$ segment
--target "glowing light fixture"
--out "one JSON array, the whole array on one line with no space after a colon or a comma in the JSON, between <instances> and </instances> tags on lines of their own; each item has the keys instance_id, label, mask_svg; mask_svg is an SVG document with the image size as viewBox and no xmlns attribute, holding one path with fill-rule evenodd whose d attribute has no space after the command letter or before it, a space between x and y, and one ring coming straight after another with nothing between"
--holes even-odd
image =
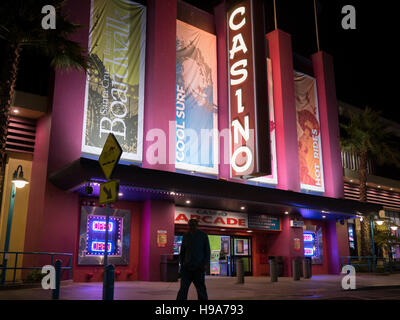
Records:
<instances>
[{"instance_id":1,"label":"glowing light fixture","mask_svg":"<svg viewBox=\"0 0 400 320\"><path fill-rule=\"evenodd\" d=\"M395 231L399 228L396 226L391 226L390 228L394 231Z\"/></svg>"},{"instance_id":2,"label":"glowing light fixture","mask_svg":"<svg viewBox=\"0 0 400 320\"><path fill-rule=\"evenodd\" d=\"M22 166L20 165L19 165L13 174L12 184L13 182L16 188L22 188L26 185L30 183L24 178ZM18 173L19 169L20 171L18 175Z\"/></svg>"},{"instance_id":3,"label":"glowing light fixture","mask_svg":"<svg viewBox=\"0 0 400 320\"><path fill-rule=\"evenodd\" d=\"M380 226L383 225L384 221L382 220L376 220L376 224Z\"/></svg>"}]
</instances>

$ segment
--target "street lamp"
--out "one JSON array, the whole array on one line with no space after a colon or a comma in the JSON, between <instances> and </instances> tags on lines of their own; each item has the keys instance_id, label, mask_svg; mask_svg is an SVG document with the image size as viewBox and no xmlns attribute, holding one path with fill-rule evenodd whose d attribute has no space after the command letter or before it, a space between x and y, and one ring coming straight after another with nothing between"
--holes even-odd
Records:
<instances>
[{"instance_id":1,"label":"street lamp","mask_svg":"<svg viewBox=\"0 0 400 320\"><path fill-rule=\"evenodd\" d=\"M6 253L9 249L9 245L11 230L13 215L14 204L16 192L16 188L20 189L29 183L24 177L23 172L22 166L20 164L14 172L12 180L11 189L9 212L7 222L6 237L4 247L3 260L2 267L3 267L0 281L3 285L5 281L6 270L8 258L8 254Z\"/></svg>"}]
</instances>

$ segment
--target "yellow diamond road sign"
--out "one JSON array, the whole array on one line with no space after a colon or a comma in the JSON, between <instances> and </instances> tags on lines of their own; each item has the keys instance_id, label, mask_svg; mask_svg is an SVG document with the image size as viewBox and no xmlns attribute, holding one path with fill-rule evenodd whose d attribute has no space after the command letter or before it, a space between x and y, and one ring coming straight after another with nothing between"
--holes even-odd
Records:
<instances>
[{"instance_id":1,"label":"yellow diamond road sign","mask_svg":"<svg viewBox=\"0 0 400 320\"><path fill-rule=\"evenodd\" d=\"M116 166L117 165L122 154L122 149L119 144L117 140L113 134L109 134L109 135L105 143L101 154L98 161L102 169L106 179L110 179L111 176Z\"/></svg>"},{"instance_id":2,"label":"yellow diamond road sign","mask_svg":"<svg viewBox=\"0 0 400 320\"><path fill-rule=\"evenodd\" d=\"M117 180L114 180L107 182L100 185L100 189L99 202L100 204L104 204L116 202L118 199L119 188L119 184Z\"/></svg>"}]
</instances>

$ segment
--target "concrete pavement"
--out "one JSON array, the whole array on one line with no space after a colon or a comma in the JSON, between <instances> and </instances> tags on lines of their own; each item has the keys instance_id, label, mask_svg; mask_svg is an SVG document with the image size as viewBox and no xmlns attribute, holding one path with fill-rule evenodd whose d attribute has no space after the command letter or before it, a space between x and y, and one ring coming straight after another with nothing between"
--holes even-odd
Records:
<instances>
[{"instance_id":1,"label":"concrete pavement","mask_svg":"<svg viewBox=\"0 0 400 320\"><path fill-rule=\"evenodd\" d=\"M303 279L294 282L291 278L279 278L278 283L271 283L269 277L245 277L245 284L236 284L236 278L206 276L206 284L210 300L298 300L307 299L311 300L330 299L338 300L367 299L379 300L384 299L391 299L400 300L400 274L386 275L379 275L363 274L356 277L357 290L345 291L341 288L342 275L324 275L314 276L310 279ZM115 282L115 300L175 300L179 287L179 282L152 282L135 281L131 282ZM69 283L61 286L60 299L67 300L100 300L102 296L102 283ZM0 290L0 300L46 300L51 299L51 292L38 288L7 290ZM189 292L188 300L196 300L197 296L193 284Z\"/></svg>"}]
</instances>

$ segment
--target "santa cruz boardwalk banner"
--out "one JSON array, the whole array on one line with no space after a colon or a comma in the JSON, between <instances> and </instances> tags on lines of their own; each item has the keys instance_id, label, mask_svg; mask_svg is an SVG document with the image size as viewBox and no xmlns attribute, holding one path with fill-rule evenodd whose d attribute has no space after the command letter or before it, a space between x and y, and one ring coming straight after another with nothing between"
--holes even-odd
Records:
<instances>
[{"instance_id":1,"label":"santa cruz boardwalk banner","mask_svg":"<svg viewBox=\"0 0 400 320\"><path fill-rule=\"evenodd\" d=\"M248 216L246 213L234 212L223 211L204 209L200 209L184 207L175 206L175 224L183 224L187 226L189 219L197 219L199 222L199 226L209 226L231 228L248 228Z\"/></svg>"},{"instance_id":2,"label":"santa cruz boardwalk banner","mask_svg":"<svg viewBox=\"0 0 400 320\"><path fill-rule=\"evenodd\" d=\"M109 133L113 133L121 146L123 151L121 159L130 162L140 162L142 158L144 92L146 26L146 11L145 7L129 0L91 0L91 17L89 39L89 58L93 67L88 73L86 87L85 110L82 143L82 154L90 156L95 156L99 155Z\"/></svg>"},{"instance_id":3,"label":"santa cruz boardwalk banner","mask_svg":"<svg viewBox=\"0 0 400 320\"><path fill-rule=\"evenodd\" d=\"M299 158L299 165L301 189L320 192L324 192L324 182L323 165L321 143L321 135L319 115L317 95L316 82L314 78L301 73L295 72L295 89L297 116L298 150Z\"/></svg>"},{"instance_id":4,"label":"santa cruz boardwalk banner","mask_svg":"<svg viewBox=\"0 0 400 320\"><path fill-rule=\"evenodd\" d=\"M252 178L271 174L268 99L265 34L263 4L261 0L234 1L227 11L227 30L229 90L231 149L231 177Z\"/></svg>"},{"instance_id":5,"label":"santa cruz boardwalk banner","mask_svg":"<svg viewBox=\"0 0 400 320\"><path fill-rule=\"evenodd\" d=\"M218 174L218 119L217 96L217 59L216 36L178 20L177 25L176 52L176 168L180 169L212 174Z\"/></svg>"}]
</instances>

